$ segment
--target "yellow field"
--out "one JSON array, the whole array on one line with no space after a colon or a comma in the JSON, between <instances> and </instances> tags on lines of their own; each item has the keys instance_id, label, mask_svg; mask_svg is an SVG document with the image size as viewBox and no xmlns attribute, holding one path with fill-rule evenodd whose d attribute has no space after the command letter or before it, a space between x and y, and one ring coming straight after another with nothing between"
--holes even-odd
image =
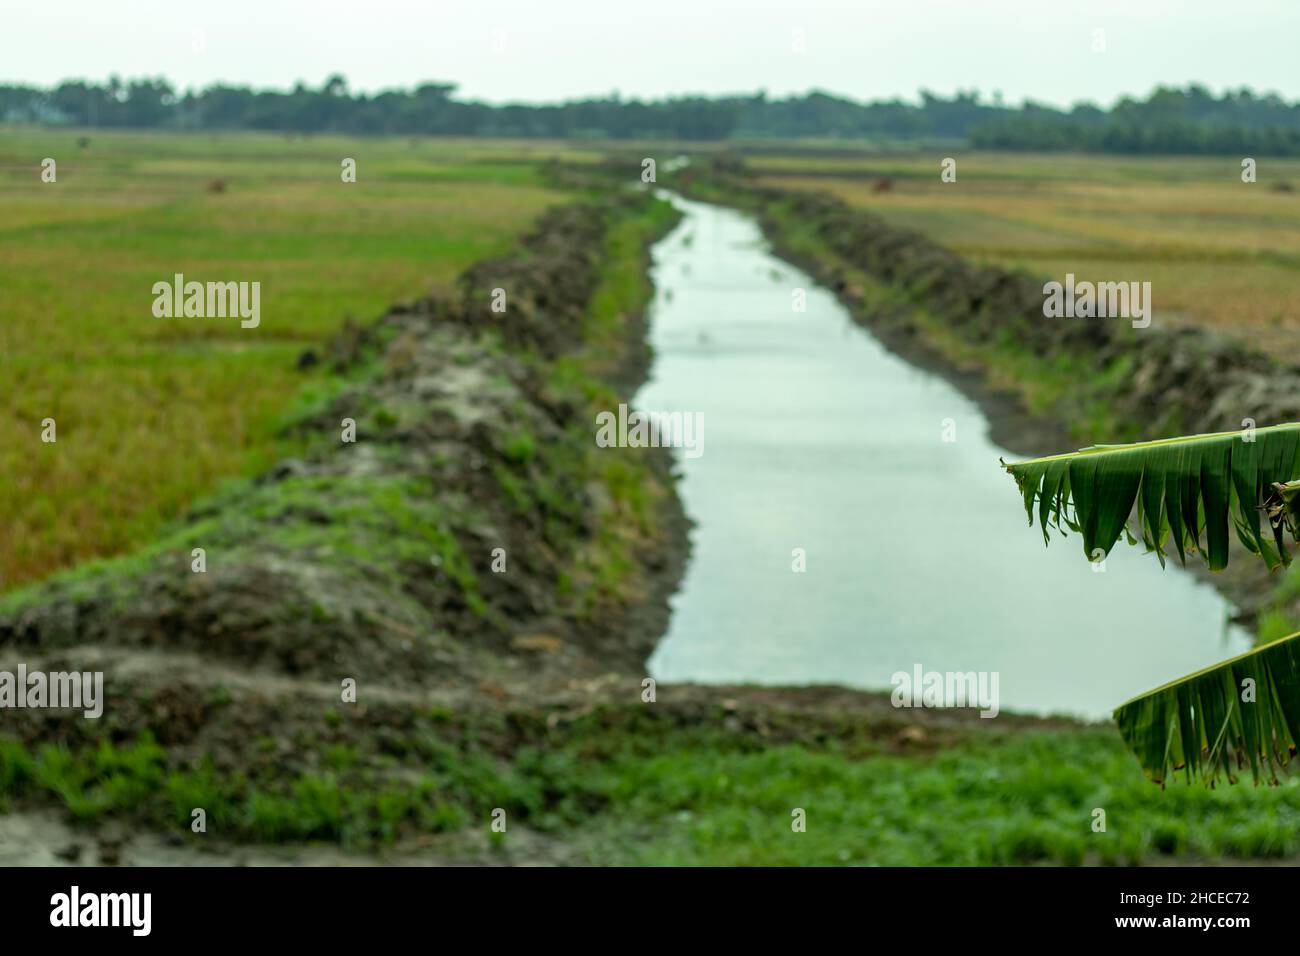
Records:
<instances>
[{"instance_id":1,"label":"yellow field","mask_svg":"<svg viewBox=\"0 0 1300 956\"><path fill-rule=\"evenodd\" d=\"M317 347L350 315L368 322L392 302L447 283L474 260L504 251L545 207L564 198L539 182L537 159L566 152L555 145L224 134L169 134L0 128L0 408L0 590L141 542L222 478L253 473L286 452L273 427L297 391L326 372L299 372L295 362L304 348ZM237 318L154 318L152 286L180 272L189 280L261 282L261 327L242 330ZM343 157L357 159L357 183L344 184L340 176ZM57 183L42 183L40 163L47 156L57 161ZM41 421L57 422L57 443L41 442Z\"/></svg>"},{"instance_id":2,"label":"yellow field","mask_svg":"<svg viewBox=\"0 0 1300 956\"><path fill-rule=\"evenodd\" d=\"M748 161L770 186L826 190L902 225L917 228L971 259L1023 268L1036 276L1061 280L1072 271L1078 280L1151 281L1156 323L1195 322L1225 330L1260 348L1291 357L1300 327L1300 161L1259 159L1257 183L1243 184L1239 159L1036 155L974 153L957 156L957 182L945 184L940 181L940 155L867 158L766 156ZM892 179L892 190L877 193L872 184L882 177Z\"/></svg>"}]
</instances>

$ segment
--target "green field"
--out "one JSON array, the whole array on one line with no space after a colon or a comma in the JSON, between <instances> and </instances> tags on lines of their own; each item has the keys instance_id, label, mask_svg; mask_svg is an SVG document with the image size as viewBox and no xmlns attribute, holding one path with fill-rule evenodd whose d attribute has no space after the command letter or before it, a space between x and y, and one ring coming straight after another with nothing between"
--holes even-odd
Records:
<instances>
[{"instance_id":1,"label":"green field","mask_svg":"<svg viewBox=\"0 0 1300 956\"><path fill-rule=\"evenodd\" d=\"M9 128L0 131L0 402L10 412L0 419L0 504L7 532L0 541L0 591L97 556L119 553L148 540L164 523L223 478L254 473L292 450L275 435L275 424L294 395L326 372L296 370L303 349L318 348L350 316L367 323L391 303L448 283L470 263L504 250L545 208L563 198L539 179L539 159L573 153L555 145L224 134L125 133ZM260 281L262 286L261 327L243 330L236 319L154 318L152 286L178 272L198 281ZM47 156L57 161L57 183L42 183L40 163ZM343 157L357 160L357 183L344 184L340 176ZM41 443L41 421L57 422L57 445Z\"/></svg>"}]
</instances>

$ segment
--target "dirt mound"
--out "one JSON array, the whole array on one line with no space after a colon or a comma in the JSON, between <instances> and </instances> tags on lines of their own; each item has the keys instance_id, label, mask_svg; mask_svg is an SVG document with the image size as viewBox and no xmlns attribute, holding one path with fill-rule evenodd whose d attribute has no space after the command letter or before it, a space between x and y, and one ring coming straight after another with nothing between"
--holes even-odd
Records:
<instances>
[{"instance_id":1,"label":"dirt mound","mask_svg":"<svg viewBox=\"0 0 1300 956\"><path fill-rule=\"evenodd\" d=\"M653 648L684 556L685 521L671 485L669 453L661 449L601 449L597 458L585 387L552 376L551 359L581 347L588 304L600 281L608 221L630 211L621 198L604 207L588 204L549 211L513 255L472 268L461 281L459 299L407 302L365 329L350 323L325 354L350 376L339 392L298 413L288 429L306 443L307 452L194 508L167 537L142 554L97 565L18 594L0 604L0 664L53 654L75 660L91 649L198 655L208 663L260 673L426 690L530 677L637 670ZM663 520L643 533L628 523L606 481L614 460L661 509ZM632 586L605 586L602 546L617 535ZM483 298L497 287L506 289L507 313L494 315Z\"/></svg>"},{"instance_id":2,"label":"dirt mound","mask_svg":"<svg viewBox=\"0 0 1300 956\"><path fill-rule=\"evenodd\" d=\"M461 319L470 324L497 323L502 337L511 347L532 350L551 360L580 343L585 310L598 282L602 240L611 211L610 205L580 204L552 209L544 216L540 228L524 239L519 250L506 257L481 261L466 271L458 282L462 297ZM494 306L507 309L505 313L494 311Z\"/></svg>"}]
</instances>

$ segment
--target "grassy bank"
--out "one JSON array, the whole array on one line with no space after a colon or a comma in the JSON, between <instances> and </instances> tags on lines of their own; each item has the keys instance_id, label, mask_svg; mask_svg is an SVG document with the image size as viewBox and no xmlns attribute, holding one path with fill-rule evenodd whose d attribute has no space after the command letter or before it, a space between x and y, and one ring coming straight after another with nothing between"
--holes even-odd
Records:
<instances>
[{"instance_id":1,"label":"grassy bank","mask_svg":"<svg viewBox=\"0 0 1300 956\"><path fill-rule=\"evenodd\" d=\"M793 203L764 204L762 211L766 224L779 235L783 250L799 261L826 263L865 302L882 314L906 315L907 324L918 332L926 344L955 367L982 370L991 389L1017 394L1029 412L1036 415L1066 417L1070 433L1082 444L1103 440L1115 442L1137 440L1152 424L1133 420L1117 409L1110 399L1113 383L1132 371L1121 362L1099 370L1091 356L1061 353L1047 359L1028 348L1010 327L1001 336L972 338L939 314L918 303L914 292L881 279L830 250L819 236L817 224L802 217Z\"/></svg>"},{"instance_id":2,"label":"grassy bank","mask_svg":"<svg viewBox=\"0 0 1300 956\"><path fill-rule=\"evenodd\" d=\"M55 801L81 826L123 819L176 834L198 854L240 842L328 841L364 853L426 853L441 859L530 859L601 864L878 865L1118 864L1289 859L1300 853L1300 788L1292 781L1275 788L1154 787L1144 781L1110 727L898 729L851 708L822 707L816 715L786 711L779 693L727 689L743 701L738 712L713 690L665 688L657 704L636 702L636 683L629 680L621 704L607 700L537 709L425 709L373 715L367 723L390 724L385 732L363 732L343 710L248 740L249 755L237 773L211 759L180 767L148 736L115 748L0 745L0 776L8 808ZM206 810L208 833L190 832L194 807ZM506 832L493 834L489 828L495 811L505 811ZM800 810L807 828L792 827Z\"/></svg>"}]
</instances>

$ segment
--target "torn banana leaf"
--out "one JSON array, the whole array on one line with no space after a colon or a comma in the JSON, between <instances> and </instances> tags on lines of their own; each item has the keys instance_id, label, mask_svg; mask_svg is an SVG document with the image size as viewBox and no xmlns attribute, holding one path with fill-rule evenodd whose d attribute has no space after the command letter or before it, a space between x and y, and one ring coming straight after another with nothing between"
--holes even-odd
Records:
<instances>
[{"instance_id":1,"label":"torn banana leaf","mask_svg":"<svg viewBox=\"0 0 1300 956\"><path fill-rule=\"evenodd\" d=\"M1212 784L1222 775L1233 784L1239 771L1248 766L1255 782L1277 783L1277 770L1286 766L1295 754L1300 736L1300 632L1165 685L1121 705L1114 713L1120 734L1150 780L1163 785L1171 776L1182 773L1190 783L1194 778Z\"/></svg>"},{"instance_id":2,"label":"torn banana leaf","mask_svg":"<svg viewBox=\"0 0 1300 956\"><path fill-rule=\"evenodd\" d=\"M1171 541L1182 563L1189 553L1199 553L1212 570L1222 570L1228 563L1230 524L1247 549L1262 556L1271 569L1290 562L1289 531L1292 542L1300 540L1300 481L1300 422L1269 427L1124 445L1093 446L1076 452L1003 466L1016 478L1032 526L1036 512L1046 542L1049 538L1049 526L1081 533L1085 554L1091 561L1108 554L1133 517L1146 547L1164 561L1166 544Z\"/></svg>"}]
</instances>

